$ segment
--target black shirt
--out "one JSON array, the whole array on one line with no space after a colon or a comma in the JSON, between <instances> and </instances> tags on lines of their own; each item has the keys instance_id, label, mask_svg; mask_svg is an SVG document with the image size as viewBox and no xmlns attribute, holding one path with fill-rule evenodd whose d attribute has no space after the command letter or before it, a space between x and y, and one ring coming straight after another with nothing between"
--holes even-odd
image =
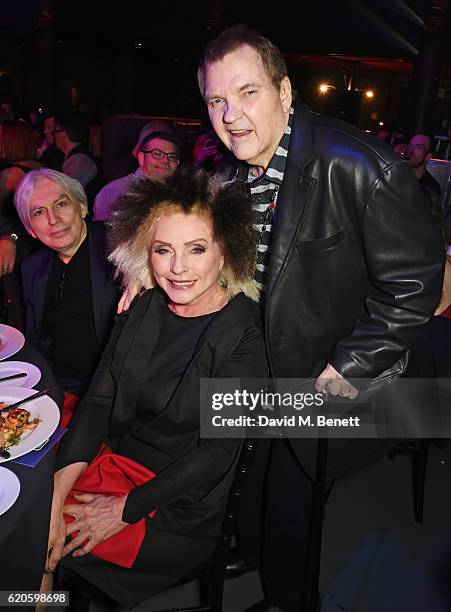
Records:
<instances>
[{"instance_id":1,"label":"black shirt","mask_svg":"<svg viewBox=\"0 0 451 612\"><path fill-rule=\"evenodd\" d=\"M197 343L202 334L209 323L217 313L215 312L205 315L194 317L185 317L175 314L168 307L157 342L149 363L149 371L138 396L137 417L144 420L151 418L168 404L180 381L188 365L192 360Z\"/></svg>"},{"instance_id":2,"label":"black shirt","mask_svg":"<svg viewBox=\"0 0 451 612\"><path fill-rule=\"evenodd\" d=\"M426 171L423 175L419 180L420 185L423 190L428 196L432 190L440 199L441 193L441 189L439 184L433 176L426 170Z\"/></svg>"},{"instance_id":3,"label":"black shirt","mask_svg":"<svg viewBox=\"0 0 451 612\"><path fill-rule=\"evenodd\" d=\"M100 349L95 328L92 294L89 249L87 236L70 261L66 265L55 252L46 290L44 313L44 325L51 340L49 351L50 364L56 377L73 380L73 385L64 389L76 393L83 392L95 370L100 357Z\"/></svg>"},{"instance_id":4,"label":"black shirt","mask_svg":"<svg viewBox=\"0 0 451 612\"><path fill-rule=\"evenodd\" d=\"M56 170L62 172L62 165L64 161L64 154L58 149L54 146L50 145L43 153L39 159L42 166Z\"/></svg>"}]
</instances>

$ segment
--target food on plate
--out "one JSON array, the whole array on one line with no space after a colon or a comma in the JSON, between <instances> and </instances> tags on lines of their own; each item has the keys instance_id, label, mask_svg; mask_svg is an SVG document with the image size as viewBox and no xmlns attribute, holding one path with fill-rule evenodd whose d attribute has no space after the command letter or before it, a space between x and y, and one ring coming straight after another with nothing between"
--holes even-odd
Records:
<instances>
[{"instance_id":1,"label":"food on plate","mask_svg":"<svg viewBox=\"0 0 451 612\"><path fill-rule=\"evenodd\" d=\"M19 407L3 413L0 412L0 449L5 449L18 444L20 441L21 435L27 430L33 430L40 422L39 418L30 419L30 412L22 408ZM0 411L7 408L7 404L3 402L0 402Z\"/></svg>"}]
</instances>

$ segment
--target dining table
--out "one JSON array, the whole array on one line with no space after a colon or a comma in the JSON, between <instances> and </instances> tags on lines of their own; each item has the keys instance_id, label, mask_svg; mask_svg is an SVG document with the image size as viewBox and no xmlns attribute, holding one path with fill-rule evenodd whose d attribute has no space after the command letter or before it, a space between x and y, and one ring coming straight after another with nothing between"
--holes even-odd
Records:
<instances>
[{"instance_id":1,"label":"dining table","mask_svg":"<svg viewBox=\"0 0 451 612\"><path fill-rule=\"evenodd\" d=\"M1 556L0 591L38 591L40 586L45 564L49 529L56 447L53 447L34 468L12 461L1 462L1 466L10 470L18 477L20 484L20 493L14 504L0 516L0 550ZM2 361L0 365L10 360L28 362L40 369L41 378L34 388L38 390L49 389L47 395L53 399L61 410L63 395L44 356L26 341L24 345L17 353Z\"/></svg>"}]
</instances>

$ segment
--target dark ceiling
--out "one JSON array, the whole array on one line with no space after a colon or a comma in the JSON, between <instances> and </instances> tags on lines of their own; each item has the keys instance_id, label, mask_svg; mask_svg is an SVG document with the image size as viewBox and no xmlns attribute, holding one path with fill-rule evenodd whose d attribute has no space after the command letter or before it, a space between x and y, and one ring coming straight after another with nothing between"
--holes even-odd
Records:
<instances>
[{"instance_id":1,"label":"dark ceiling","mask_svg":"<svg viewBox=\"0 0 451 612\"><path fill-rule=\"evenodd\" d=\"M337 85L337 89L347 88L351 73L358 72L358 87L378 87L378 95L373 104L382 113L388 111L388 92L400 107L408 105L415 64L424 39L424 22L432 10L451 0L274 0L270 3L264 0L101 0L0 0L0 65L9 80L3 84L3 92L12 92L23 104L48 99L65 104L76 104L76 99L85 97L95 106L108 108L113 112L135 112L189 117L199 116L203 109L195 78L196 64L209 37L217 28L243 22L265 34L285 53L292 81L314 107L317 100L317 85L320 78ZM49 6L51 34L38 36L38 15ZM50 94L42 94L41 74L47 74ZM442 70L442 81L447 79L447 70ZM451 38L448 34L448 54Z\"/></svg>"},{"instance_id":2,"label":"dark ceiling","mask_svg":"<svg viewBox=\"0 0 451 612\"><path fill-rule=\"evenodd\" d=\"M139 40L146 46L163 46L166 53L199 52L207 37L207 22L212 18L214 6L224 25L243 22L261 31L275 41L285 53L322 53L359 54L389 57L413 57L421 42L421 30L417 20L426 16L430 2L426 0L321 0L278 0L274 3L251 0L213 0L152 2L136 0L116 3L104 0L78 0L74 2L54 0L53 5L55 28L58 36L75 44L121 47ZM0 4L0 28L19 33L35 28L38 0L2 0Z\"/></svg>"}]
</instances>

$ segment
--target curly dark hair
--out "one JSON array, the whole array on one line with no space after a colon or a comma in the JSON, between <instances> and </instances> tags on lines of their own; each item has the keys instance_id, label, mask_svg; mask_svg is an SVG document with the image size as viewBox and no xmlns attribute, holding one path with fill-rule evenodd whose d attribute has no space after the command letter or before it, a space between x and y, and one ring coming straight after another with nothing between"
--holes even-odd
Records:
<instances>
[{"instance_id":1,"label":"curly dark hair","mask_svg":"<svg viewBox=\"0 0 451 612\"><path fill-rule=\"evenodd\" d=\"M117 200L107 223L107 247L110 261L116 266L117 275L121 276L128 282L139 282L146 288L153 287L154 283L149 265L149 247L154 224L165 210L174 209L187 214L196 214L206 218L212 226L214 240L219 243L225 261L218 282L227 289L230 296L242 291L257 300L258 293L252 279L255 265L256 251L255 238L252 224L253 218L248 188L245 184L237 182L225 182L221 175L210 176L203 170L187 166L178 169L163 183L147 179L134 182L127 193Z\"/></svg>"}]
</instances>

